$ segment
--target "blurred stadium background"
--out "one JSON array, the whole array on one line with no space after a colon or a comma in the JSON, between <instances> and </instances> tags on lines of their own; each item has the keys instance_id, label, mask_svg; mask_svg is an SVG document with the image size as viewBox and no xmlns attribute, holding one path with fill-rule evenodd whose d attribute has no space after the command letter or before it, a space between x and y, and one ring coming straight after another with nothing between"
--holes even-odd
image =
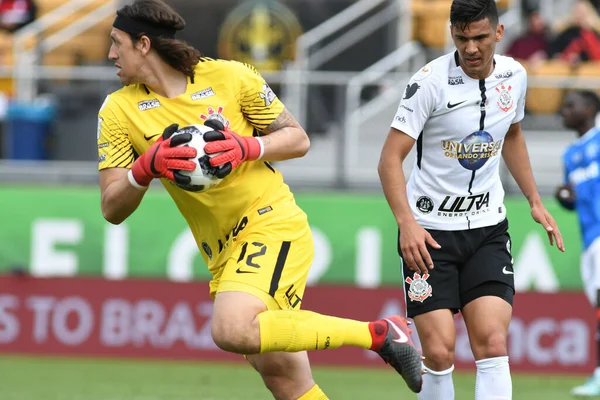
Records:
<instances>
[{"instance_id":1,"label":"blurred stadium background","mask_svg":"<svg viewBox=\"0 0 600 400\"><path fill-rule=\"evenodd\" d=\"M4 0L0 2L0 330L0 399L146 399L270 399L255 372L239 358L217 351L210 337L210 299L207 293L207 273L184 222L160 185L153 186L139 210L124 224L112 227L101 218L97 181L97 112L107 94L121 87L108 60L109 34L116 9L127 2L104 0ZM380 150L409 76L428 61L452 49L448 32L449 0L167 0L189 23L179 37L209 56L253 63L311 135L312 149L305 158L277 164L308 214L315 237L316 255L303 307L366 320L403 312L402 283L396 251L396 227L380 190L376 169ZM600 60L572 58L555 48L562 34L582 20L573 0L500 0L501 20L507 32L497 51L503 55L519 37L529 44L542 36L548 50L523 61L530 74L524 129L537 182L566 237L567 252L563 255L549 246L543 232L530 220L528 207L507 171L502 171L506 191L518 291L509 344L516 399L561 399L595 367L595 314L583 296L579 271L580 239L575 217L560 210L551 195L562 179L561 153L576 134L563 129L558 113L564 94L573 87L600 90ZM363 399L370 397L412 398L399 378L365 352L353 349L314 354L315 377L332 399ZM457 316L457 399L473 398L474 372L464 325ZM541 31L528 31L534 10L545 24ZM600 33L594 3L583 14ZM156 209L165 217L157 221Z\"/></svg>"}]
</instances>

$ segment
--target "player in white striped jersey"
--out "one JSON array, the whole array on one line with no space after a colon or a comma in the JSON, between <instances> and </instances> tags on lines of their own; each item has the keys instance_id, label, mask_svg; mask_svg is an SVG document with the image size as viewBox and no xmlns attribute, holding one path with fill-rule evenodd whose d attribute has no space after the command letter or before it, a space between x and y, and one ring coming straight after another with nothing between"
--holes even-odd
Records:
<instances>
[{"instance_id":1,"label":"player in white striped jersey","mask_svg":"<svg viewBox=\"0 0 600 400\"><path fill-rule=\"evenodd\" d=\"M520 123L523 118L527 83L526 71L516 60L495 54L495 46L503 37L504 27L499 23L495 0L454 0L451 7L451 33L457 51L436 59L417 72L408 83L381 155L379 170L384 192L399 226L399 253L402 260L408 316L413 318L424 350L426 374L419 400L454 400L452 379L455 333L453 314L461 310L468 329L471 346L477 365L476 400L512 399L512 389L506 344L514 294L514 277L503 190L499 172L501 156L529 202L533 219L544 226L551 242L564 252L561 234L553 218L542 203L534 180ZM408 182L405 181L402 162L416 143L417 149L415 166Z\"/></svg>"}]
</instances>

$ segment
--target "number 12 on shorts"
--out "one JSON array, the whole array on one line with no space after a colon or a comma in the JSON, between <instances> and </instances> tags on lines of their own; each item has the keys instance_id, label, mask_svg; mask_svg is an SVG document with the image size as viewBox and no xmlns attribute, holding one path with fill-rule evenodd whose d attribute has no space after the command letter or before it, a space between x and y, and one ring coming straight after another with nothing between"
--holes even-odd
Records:
<instances>
[{"instance_id":1,"label":"number 12 on shorts","mask_svg":"<svg viewBox=\"0 0 600 400\"><path fill-rule=\"evenodd\" d=\"M244 268L241 266L235 271L239 274L248 273L257 273L256 269L260 269L262 267L254 260L257 258L265 255L267 251L267 247L265 244L258 242L253 242L250 244L255 248L251 250L259 249L258 250L245 256L248 250L249 243L247 242L243 244L243 246L240 255L238 259L238 264L245 259L245 265L253 269Z\"/></svg>"}]
</instances>

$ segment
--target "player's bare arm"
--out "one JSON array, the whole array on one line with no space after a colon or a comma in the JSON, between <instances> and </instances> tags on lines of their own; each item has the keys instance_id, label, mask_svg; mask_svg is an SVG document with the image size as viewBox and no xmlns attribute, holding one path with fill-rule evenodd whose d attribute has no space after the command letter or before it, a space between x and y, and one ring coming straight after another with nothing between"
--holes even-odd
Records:
<instances>
[{"instance_id":1,"label":"player's bare arm","mask_svg":"<svg viewBox=\"0 0 600 400\"><path fill-rule=\"evenodd\" d=\"M285 108L281 113L264 131L267 136L261 137L264 147L264 153L262 159L269 161L281 161L289 159L302 157L307 153L310 147L310 140L306 132L291 113Z\"/></svg>"},{"instance_id":2,"label":"player's bare arm","mask_svg":"<svg viewBox=\"0 0 600 400\"><path fill-rule=\"evenodd\" d=\"M511 125L506 135L502 153L503 158L511 174L530 204L532 217L546 229L551 246L555 242L558 249L564 252L564 244L561 233L553 217L546 209L541 199L535 182L525 141L520 124L519 122Z\"/></svg>"},{"instance_id":3,"label":"player's bare arm","mask_svg":"<svg viewBox=\"0 0 600 400\"><path fill-rule=\"evenodd\" d=\"M384 193L397 222L400 232L400 247L406 263L409 268L417 272L425 273L434 266L426 245L426 243L436 248L440 248L439 244L432 238L430 234L417 223L411 211L408 201L406 189L406 181L403 169L403 163L416 141L408 135L391 127L382 151L378 167L378 172L381 180Z\"/></svg>"},{"instance_id":4,"label":"player's bare arm","mask_svg":"<svg viewBox=\"0 0 600 400\"><path fill-rule=\"evenodd\" d=\"M129 169L125 168L110 168L99 171L99 176L101 192L101 207L104 218L109 222L113 224L120 224L136 210L140 203L147 189L141 190L132 186L127 176Z\"/></svg>"}]
</instances>

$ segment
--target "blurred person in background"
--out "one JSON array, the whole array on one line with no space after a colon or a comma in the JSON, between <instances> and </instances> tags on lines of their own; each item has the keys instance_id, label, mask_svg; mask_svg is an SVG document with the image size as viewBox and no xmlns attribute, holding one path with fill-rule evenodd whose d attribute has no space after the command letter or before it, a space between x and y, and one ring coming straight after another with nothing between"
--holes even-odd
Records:
<instances>
[{"instance_id":1,"label":"blurred person in background","mask_svg":"<svg viewBox=\"0 0 600 400\"><path fill-rule=\"evenodd\" d=\"M550 48L550 55L554 58L559 58L568 62L574 66L581 62L592 61L600 61L600 18L592 5L586 0L578 0L573 6L569 19L565 22L559 23L555 29L557 36L551 41Z\"/></svg>"},{"instance_id":2,"label":"blurred person in background","mask_svg":"<svg viewBox=\"0 0 600 400\"><path fill-rule=\"evenodd\" d=\"M527 63L533 68L548 58L549 40L549 31L541 13L537 10L532 10L527 16L528 27L526 32L511 42L506 53L506 55Z\"/></svg>"},{"instance_id":3,"label":"blurred person in background","mask_svg":"<svg viewBox=\"0 0 600 400\"><path fill-rule=\"evenodd\" d=\"M562 236L554 219L544 206L537 189L520 123L524 116L527 76L524 67L512 58L495 54L496 45L503 37L504 32L494 0L453 0L450 12L451 34L456 50L429 63L410 79L384 144L378 169L386 198L395 217L398 228L398 251L400 255L408 317L413 318L423 348L425 375L419 400L454 400L453 372L456 335L454 314L461 312L467 328L471 349L476 361L475 400L512 400L512 385L507 348L507 340L515 288L510 236L499 169L501 157L530 204L532 218L543 227L551 244L564 251ZM417 152L413 169L407 184L403 170L403 162L416 143Z\"/></svg>"},{"instance_id":4,"label":"blurred person in background","mask_svg":"<svg viewBox=\"0 0 600 400\"><path fill-rule=\"evenodd\" d=\"M209 286L214 302L212 318L212 337L216 345L225 351L245 355L277 400L322 400L328 398L313 380L306 350L322 350L353 346L373 350L401 374L413 391L418 392L422 385L421 356L412 343L406 319L396 316L373 322L364 322L323 315L300 309L315 248L306 214L297 205L281 174L269 163L303 156L311 145L306 133L255 69L246 64L203 57L197 50L174 37L185 25L183 18L161 0L137 0L118 11L113 25L109 58L115 63L123 88L109 95L99 111L98 140L102 213L107 221L119 225L137 209L153 179L159 178L186 220L213 277ZM190 192L178 186L185 183L178 170L195 170L196 149L184 145L192 139L191 133L173 134L182 127L203 122L214 130L204 134L206 152L216 155L209 160L224 180L217 186L205 192Z\"/></svg>"},{"instance_id":5,"label":"blurred person in background","mask_svg":"<svg viewBox=\"0 0 600 400\"><path fill-rule=\"evenodd\" d=\"M596 117L600 111L600 100L597 94L591 91L573 91L566 96L561 112L564 126L577 132L578 139L569 146L563 154L564 174L564 182L557 190L555 196L561 205L568 210L575 210L578 216L583 245L583 251L581 259L581 274L586 296L596 311L597 327L596 337L597 349L596 361L597 366L591 377L583 385L575 387L572 391L573 396L594 397L600 396L600 237L600 128L596 124Z\"/></svg>"}]
</instances>

